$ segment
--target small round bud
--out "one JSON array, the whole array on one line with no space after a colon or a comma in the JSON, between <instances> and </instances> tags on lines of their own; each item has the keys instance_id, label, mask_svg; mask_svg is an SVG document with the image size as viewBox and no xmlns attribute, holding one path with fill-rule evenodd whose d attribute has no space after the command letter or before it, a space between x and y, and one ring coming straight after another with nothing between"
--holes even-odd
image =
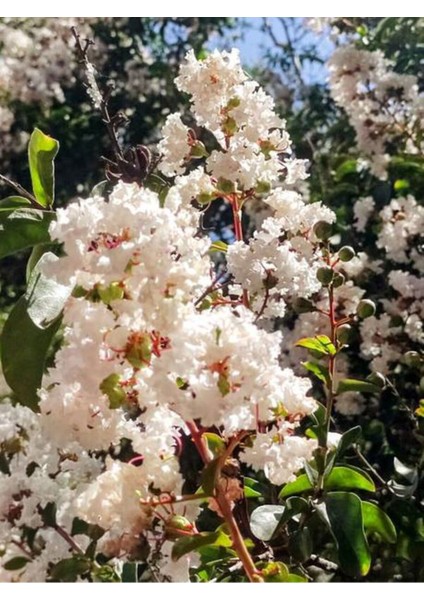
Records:
<instances>
[{"instance_id":1,"label":"small round bud","mask_svg":"<svg viewBox=\"0 0 424 600\"><path fill-rule=\"evenodd\" d=\"M313 230L315 235L318 239L322 240L326 240L331 237L332 233L332 228L331 224L325 221L319 221L314 225Z\"/></svg>"},{"instance_id":2,"label":"small round bud","mask_svg":"<svg viewBox=\"0 0 424 600\"><path fill-rule=\"evenodd\" d=\"M196 199L199 204L208 204L213 201L216 197L213 193L201 192L197 197Z\"/></svg>"},{"instance_id":3,"label":"small round bud","mask_svg":"<svg viewBox=\"0 0 424 600\"><path fill-rule=\"evenodd\" d=\"M333 281L333 287L336 288L340 287L341 286L345 283L345 277L344 275L340 273L336 273L334 276Z\"/></svg>"},{"instance_id":4,"label":"small round bud","mask_svg":"<svg viewBox=\"0 0 424 600\"><path fill-rule=\"evenodd\" d=\"M376 307L374 302L365 298L358 303L357 312L357 316L361 319L365 319L370 317L374 315L376 311Z\"/></svg>"},{"instance_id":5,"label":"small round bud","mask_svg":"<svg viewBox=\"0 0 424 600\"><path fill-rule=\"evenodd\" d=\"M419 353L415 351L409 351L405 353L404 357L404 361L408 366L413 367L418 367L421 361L421 358Z\"/></svg>"},{"instance_id":6,"label":"small round bud","mask_svg":"<svg viewBox=\"0 0 424 600\"><path fill-rule=\"evenodd\" d=\"M339 259L343 262L348 262L354 258L355 254L355 252L353 248L349 246L344 246L338 251L338 255Z\"/></svg>"},{"instance_id":7,"label":"small round bud","mask_svg":"<svg viewBox=\"0 0 424 600\"><path fill-rule=\"evenodd\" d=\"M332 281L333 279L334 273L332 269L328 267L320 267L317 271L316 275L319 282L325 286L329 285Z\"/></svg>"},{"instance_id":8,"label":"small round bud","mask_svg":"<svg viewBox=\"0 0 424 600\"><path fill-rule=\"evenodd\" d=\"M348 324L344 324L337 328L336 335L337 338L340 344L345 345L351 340L352 334L353 331L351 326Z\"/></svg>"},{"instance_id":9,"label":"small round bud","mask_svg":"<svg viewBox=\"0 0 424 600\"><path fill-rule=\"evenodd\" d=\"M400 315L395 315L391 317L389 325L391 327L402 327L404 323L404 321Z\"/></svg>"},{"instance_id":10,"label":"small round bud","mask_svg":"<svg viewBox=\"0 0 424 600\"><path fill-rule=\"evenodd\" d=\"M265 181L259 181L256 186L255 191L257 195L267 194L270 192L271 188L271 184Z\"/></svg>"},{"instance_id":11,"label":"small round bud","mask_svg":"<svg viewBox=\"0 0 424 600\"><path fill-rule=\"evenodd\" d=\"M181 515L174 515L167 521L164 528L166 537L169 540L175 540L179 538L187 532L193 532L193 526L188 519Z\"/></svg>"},{"instance_id":12,"label":"small round bud","mask_svg":"<svg viewBox=\"0 0 424 600\"><path fill-rule=\"evenodd\" d=\"M367 380L371 383L372 383L382 389L385 387L386 383L386 379L382 373L378 372L372 372L367 378Z\"/></svg>"},{"instance_id":13,"label":"small round bud","mask_svg":"<svg viewBox=\"0 0 424 600\"><path fill-rule=\"evenodd\" d=\"M299 314L311 312L315 311L315 308L313 304L310 300L303 298L296 298L293 302L292 306L294 311Z\"/></svg>"},{"instance_id":14,"label":"small round bud","mask_svg":"<svg viewBox=\"0 0 424 600\"><path fill-rule=\"evenodd\" d=\"M217 182L217 186L216 186L219 192L221 192L225 194L234 193L236 188L235 183L222 177L220 177Z\"/></svg>"}]
</instances>

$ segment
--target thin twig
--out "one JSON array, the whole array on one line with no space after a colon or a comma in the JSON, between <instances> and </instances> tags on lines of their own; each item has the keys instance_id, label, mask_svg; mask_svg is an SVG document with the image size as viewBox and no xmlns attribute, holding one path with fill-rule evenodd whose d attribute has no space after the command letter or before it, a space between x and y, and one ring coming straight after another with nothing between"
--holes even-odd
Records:
<instances>
[{"instance_id":1,"label":"thin twig","mask_svg":"<svg viewBox=\"0 0 424 600\"><path fill-rule=\"evenodd\" d=\"M118 140L115 128L115 117L111 118L108 107L108 102L114 87L109 85L104 94L98 89L101 97L100 108L102 119L105 124L116 158L124 160L123 151ZM75 39L76 47L80 63L84 64L86 70L90 70L94 68L87 55L88 49L95 43L91 40L85 40L85 45L83 46L81 42L81 38L75 27L71 27L71 31Z\"/></svg>"},{"instance_id":2,"label":"thin twig","mask_svg":"<svg viewBox=\"0 0 424 600\"><path fill-rule=\"evenodd\" d=\"M44 209L45 207L38 203L35 197L24 188L18 183L13 181L4 175L0 174L0 181L3 181L7 186L11 187L23 197L28 200L35 208L40 209Z\"/></svg>"},{"instance_id":3,"label":"thin twig","mask_svg":"<svg viewBox=\"0 0 424 600\"><path fill-rule=\"evenodd\" d=\"M32 560L33 560L34 556L33 555L30 551L26 549L23 543L19 542L16 540L12 540L12 543L18 547L22 552Z\"/></svg>"},{"instance_id":4,"label":"thin twig","mask_svg":"<svg viewBox=\"0 0 424 600\"><path fill-rule=\"evenodd\" d=\"M391 489L389 485L379 474L376 470L369 462L361 452L358 447L359 446L355 445L354 448L355 453L357 456L369 470L373 475L385 488L390 490Z\"/></svg>"},{"instance_id":5,"label":"thin twig","mask_svg":"<svg viewBox=\"0 0 424 600\"><path fill-rule=\"evenodd\" d=\"M86 555L84 551L74 539L59 525L55 525L54 528L57 533L68 543L71 548L79 554L84 555Z\"/></svg>"},{"instance_id":6,"label":"thin twig","mask_svg":"<svg viewBox=\"0 0 424 600\"><path fill-rule=\"evenodd\" d=\"M216 285L222 277L226 277L226 275L228 279L221 284L221 288L222 287L228 284L232 276L227 273L218 273L214 279L208 287L195 302L194 305L196 306L202 302L209 294L214 292L215 291L215 287Z\"/></svg>"}]
</instances>

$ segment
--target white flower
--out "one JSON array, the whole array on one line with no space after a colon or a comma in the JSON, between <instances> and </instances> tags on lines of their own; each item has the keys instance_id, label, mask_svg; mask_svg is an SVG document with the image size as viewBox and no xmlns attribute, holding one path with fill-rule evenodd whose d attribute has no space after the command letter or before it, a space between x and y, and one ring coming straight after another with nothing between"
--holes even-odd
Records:
<instances>
[{"instance_id":1,"label":"white flower","mask_svg":"<svg viewBox=\"0 0 424 600\"><path fill-rule=\"evenodd\" d=\"M189 128L182 122L180 113L175 113L168 116L162 130L161 135L162 139L158 145L158 152L162 158L158 168L167 176L172 176L184 173L184 164L189 156L190 152L189 136L190 132Z\"/></svg>"},{"instance_id":2,"label":"white flower","mask_svg":"<svg viewBox=\"0 0 424 600\"><path fill-rule=\"evenodd\" d=\"M274 429L267 433L258 433L251 448L244 449L240 457L242 461L249 465L255 470L264 470L266 476L274 485L280 485L294 480L297 472L304 467L305 463L312 459L314 450L317 448L317 441L294 435L285 435L285 431L280 432Z\"/></svg>"},{"instance_id":3,"label":"white flower","mask_svg":"<svg viewBox=\"0 0 424 600\"><path fill-rule=\"evenodd\" d=\"M355 227L359 232L363 232L372 213L375 207L375 203L372 197L370 196L357 200L354 206Z\"/></svg>"}]
</instances>

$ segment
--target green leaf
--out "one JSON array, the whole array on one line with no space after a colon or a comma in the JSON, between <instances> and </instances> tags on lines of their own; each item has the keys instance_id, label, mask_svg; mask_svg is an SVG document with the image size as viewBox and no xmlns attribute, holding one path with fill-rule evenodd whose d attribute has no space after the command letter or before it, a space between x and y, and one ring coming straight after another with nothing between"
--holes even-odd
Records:
<instances>
[{"instance_id":1,"label":"green leaf","mask_svg":"<svg viewBox=\"0 0 424 600\"><path fill-rule=\"evenodd\" d=\"M302 474L296 478L296 480L285 485L280 492L279 498L283 498L313 490L313 487L306 474Z\"/></svg>"},{"instance_id":2,"label":"green leaf","mask_svg":"<svg viewBox=\"0 0 424 600\"><path fill-rule=\"evenodd\" d=\"M4 199L0 201L0 212L10 211L19 208L31 206L31 202L27 199L23 197L17 196L12 196Z\"/></svg>"},{"instance_id":3,"label":"green leaf","mask_svg":"<svg viewBox=\"0 0 424 600\"><path fill-rule=\"evenodd\" d=\"M176 561L186 554L207 545L211 545L227 547L231 547L232 543L230 538L221 531L217 531L209 533L203 532L192 536L182 537L177 540L174 544L171 555L173 561Z\"/></svg>"},{"instance_id":4,"label":"green leaf","mask_svg":"<svg viewBox=\"0 0 424 600\"><path fill-rule=\"evenodd\" d=\"M29 407L33 410L37 409L39 399L37 395L37 391L41 385L47 352L54 336L60 325L60 318L44 329L34 324L28 313L28 302L25 297L21 297L12 310L4 326L1 338L1 359L3 371L6 381L15 394L19 403Z\"/></svg>"},{"instance_id":5,"label":"green leaf","mask_svg":"<svg viewBox=\"0 0 424 600\"><path fill-rule=\"evenodd\" d=\"M362 430L360 426L355 426L349 430L344 433L341 437L337 448L337 452L338 456L342 456L346 452L350 446L356 442L359 438L361 436Z\"/></svg>"},{"instance_id":6,"label":"green leaf","mask_svg":"<svg viewBox=\"0 0 424 600\"><path fill-rule=\"evenodd\" d=\"M324 489L356 489L371 492L375 492L375 487L374 483L367 473L355 467L337 466L332 469L330 474L324 479Z\"/></svg>"},{"instance_id":7,"label":"green leaf","mask_svg":"<svg viewBox=\"0 0 424 600\"><path fill-rule=\"evenodd\" d=\"M219 240L212 243L209 249L209 252L221 252L226 253L228 248L228 244L220 240Z\"/></svg>"},{"instance_id":8,"label":"green leaf","mask_svg":"<svg viewBox=\"0 0 424 600\"><path fill-rule=\"evenodd\" d=\"M27 262L26 269L26 281L28 285L32 274L34 270L41 258L53 245L51 244L38 244L33 247L30 255Z\"/></svg>"},{"instance_id":9,"label":"green leaf","mask_svg":"<svg viewBox=\"0 0 424 600\"><path fill-rule=\"evenodd\" d=\"M136 583L138 582L137 571L137 563L132 563L126 562L123 566L121 579L123 583Z\"/></svg>"},{"instance_id":10,"label":"green leaf","mask_svg":"<svg viewBox=\"0 0 424 600\"><path fill-rule=\"evenodd\" d=\"M312 373L328 386L329 380L329 372L327 367L311 361L307 361L301 363L308 371Z\"/></svg>"},{"instance_id":11,"label":"green leaf","mask_svg":"<svg viewBox=\"0 0 424 600\"><path fill-rule=\"evenodd\" d=\"M376 533L380 535L383 541L393 544L397 542L397 535L395 527L392 521L386 513L376 505L370 502L362 501L362 513L364 526L366 533Z\"/></svg>"},{"instance_id":12,"label":"green leaf","mask_svg":"<svg viewBox=\"0 0 424 600\"><path fill-rule=\"evenodd\" d=\"M51 581L56 582L76 582L78 577L88 572L91 568L91 560L84 556L78 555L70 558L64 559L55 564L51 569L50 574Z\"/></svg>"},{"instance_id":13,"label":"green leaf","mask_svg":"<svg viewBox=\"0 0 424 600\"><path fill-rule=\"evenodd\" d=\"M309 349L314 351L322 355L336 355L336 349L334 345L329 338L325 335L318 335L314 337L304 338L297 341L295 345Z\"/></svg>"},{"instance_id":14,"label":"green leaf","mask_svg":"<svg viewBox=\"0 0 424 600\"><path fill-rule=\"evenodd\" d=\"M209 449L215 457L219 456L226 449L226 445L223 439L217 434L211 432L207 432L202 434L202 436L205 440Z\"/></svg>"},{"instance_id":15,"label":"green leaf","mask_svg":"<svg viewBox=\"0 0 424 600\"><path fill-rule=\"evenodd\" d=\"M378 392L380 388L374 384L370 382L353 379L341 379L338 385L337 394L349 391L358 392L365 392L374 393Z\"/></svg>"},{"instance_id":16,"label":"green leaf","mask_svg":"<svg viewBox=\"0 0 424 600\"><path fill-rule=\"evenodd\" d=\"M311 554L313 550L313 546L311 534L307 527L303 527L303 528L295 530L290 536L289 541L289 548L290 554L296 562L302 562L307 561Z\"/></svg>"},{"instance_id":17,"label":"green leaf","mask_svg":"<svg viewBox=\"0 0 424 600\"><path fill-rule=\"evenodd\" d=\"M312 486L318 479L318 470L311 463L307 462L305 464L305 473L308 479Z\"/></svg>"},{"instance_id":18,"label":"green leaf","mask_svg":"<svg viewBox=\"0 0 424 600\"><path fill-rule=\"evenodd\" d=\"M105 530L98 525L90 524L79 518L75 517L72 522L71 536L80 535L87 535L91 539L96 541L100 539L104 534Z\"/></svg>"},{"instance_id":19,"label":"green leaf","mask_svg":"<svg viewBox=\"0 0 424 600\"><path fill-rule=\"evenodd\" d=\"M49 527L53 527L53 528L57 526L57 517L56 519L57 512L57 508L56 503L52 502L48 502L44 508L39 509L40 515L43 521L44 526Z\"/></svg>"},{"instance_id":20,"label":"green leaf","mask_svg":"<svg viewBox=\"0 0 424 600\"><path fill-rule=\"evenodd\" d=\"M371 557L367 541L364 532L361 501L357 495L350 492L329 492L324 500L328 521L337 544L339 562L342 569L345 573L353 577L365 576L369 571L371 564Z\"/></svg>"},{"instance_id":21,"label":"green leaf","mask_svg":"<svg viewBox=\"0 0 424 600\"><path fill-rule=\"evenodd\" d=\"M333 344L328 336L324 335L317 335L315 337L322 346L326 349L329 354L333 355L337 352Z\"/></svg>"},{"instance_id":22,"label":"green leaf","mask_svg":"<svg viewBox=\"0 0 424 600\"><path fill-rule=\"evenodd\" d=\"M333 468L331 472L324 480L324 489L330 490L335 489L355 489L372 492L375 492L375 486L371 478L363 471L357 468L337 466ZM312 491L313 487L306 474L300 476L293 482L289 483L284 486L279 495L280 499L293 495Z\"/></svg>"},{"instance_id":23,"label":"green leaf","mask_svg":"<svg viewBox=\"0 0 424 600\"><path fill-rule=\"evenodd\" d=\"M18 556L13 558L6 562L3 566L4 569L10 571L19 570L23 568L27 563L31 561L32 560L27 557L23 556Z\"/></svg>"},{"instance_id":24,"label":"green leaf","mask_svg":"<svg viewBox=\"0 0 424 600\"><path fill-rule=\"evenodd\" d=\"M326 417L326 409L324 405L319 402L317 402L317 408L312 415L311 415L317 425L325 425Z\"/></svg>"},{"instance_id":25,"label":"green leaf","mask_svg":"<svg viewBox=\"0 0 424 600\"><path fill-rule=\"evenodd\" d=\"M209 496L213 496L215 490L216 482L218 471L220 464L219 458L215 458L215 459L208 463L205 467L202 472L201 479L201 487L204 493Z\"/></svg>"},{"instance_id":26,"label":"green leaf","mask_svg":"<svg viewBox=\"0 0 424 600\"><path fill-rule=\"evenodd\" d=\"M116 583L120 583L121 579L111 565L106 564L94 570L93 575L93 582Z\"/></svg>"},{"instance_id":27,"label":"green leaf","mask_svg":"<svg viewBox=\"0 0 424 600\"><path fill-rule=\"evenodd\" d=\"M262 497L263 494L261 492L257 491L250 487L245 485L243 489L244 491L244 496L247 498L257 498Z\"/></svg>"},{"instance_id":28,"label":"green leaf","mask_svg":"<svg viewBox=\"0 0 424 600\"><path fill-rule=\"evenodd\" d=\"M246 498L259 498L263 496L262 486L258 481L252 478L248 477L243 477L244 489L244 494Z\"/></svg>"},{"instance_id":29,"label":"green leaf","mask_svg":"<svg viewBox=\"0 0 424 600\"><path fill-rule=\"evenodd\" d=\"M34 324L41 328L47 328L61 313L65 303L72 291L72 287L63 285L58 283L54 280L47 277L43 274L43 268L50 264L57 262L59 258L51 252L46 252L42 256L32 271L25 296L28 304L28 313Z\"/></svg>"},{"instance_id":30,"label":"green leaf","mask_svg":"<svg viewBox=\"0 0 424 600\"><path fill-rule=\"evenodd\" d=\"M394 182L393 186L395 191L403 193L406 191L410 188L410 184L408 180L406 179L398 179Z\"/></svg>"},{"instance_id":31,"label":"green leaf","mask_svg":"<svg viewBox=\"0 0 424 600\"><path fill-rule=\"evenodd\" d=\"M150 173L145 180L145 184L147 188L157 193L158 194L161 207L163 207L169 190L170 186L166 180L156 174Z\"/></svg>"},{"instance_id":32,"label":"green leaf","mask_svg":"<svg viewBox=\"0 0 424 600\"><path fill-rule=\"evenodd\" d=\"M31 136L28 149L30 171L33 190L35 197L40 205L46 208L51 207L54 201L54 160L59 149L59 145L58 141L46 135L38 129L35 128Z\"/></svg>"},{"instance_id":33,"label":"green leaf","mask_svg":"<svg viewBox=\"0 0 424 600\"><path fill-rule=\"evenodd\" d=\"M347 175L353 174L357 175L357 163L356 159L348 159L343 162L336 170L335 177L336 181L340 181Z\"/></svg>"},{"instance_id":34,"label":"green leaf","mask_svg":"<svg viewBox=\"0 0 424 600\"><path fill-rule=\"evenodd\" d=\"M0 259L4 257L33 246L50 242L49 227L56 215L52 212L46 212L30 208L11 208L13 209L0 211Z\"/></svg>"}]
</instances>

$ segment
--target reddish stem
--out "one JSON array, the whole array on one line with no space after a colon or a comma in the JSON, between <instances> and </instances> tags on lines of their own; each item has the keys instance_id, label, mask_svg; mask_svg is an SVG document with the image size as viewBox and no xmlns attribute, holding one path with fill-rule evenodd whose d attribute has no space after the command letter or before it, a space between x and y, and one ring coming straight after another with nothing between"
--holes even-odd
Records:
<instances>
[{"instance_id":1,"label":"reddish stem","mask_svg":"<svg viewBox=\"0 0 424 600\"><path fill-rule=\"evenodd\" d=\"M221 512L225 521L228 526L234 549L238 556L242 564L246 574L250 582L262 582L263 580L257 570L245 543L233 514L231 504L226 497L225 491L218 482L215 490L216 494L215 498ZM204 440L197 426L194 422L185 422L190 432L193 441L204 463L207 464L211 462L208 450ZM239 441L245 435L242 431L241 438L235 438L230 446L234 446L236 441Z\"/></svg>"}]
</instances>

